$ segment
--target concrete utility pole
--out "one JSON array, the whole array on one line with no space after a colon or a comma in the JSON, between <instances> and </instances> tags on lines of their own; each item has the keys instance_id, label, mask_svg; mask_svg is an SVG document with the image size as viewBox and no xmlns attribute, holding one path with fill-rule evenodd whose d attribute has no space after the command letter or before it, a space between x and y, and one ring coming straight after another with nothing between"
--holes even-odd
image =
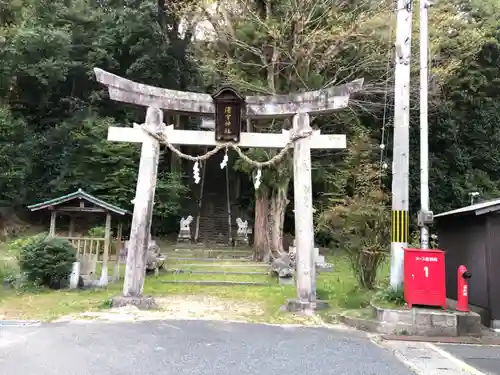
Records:
<instances>
[{"instance_id":1,"label":"concrete utility pole","mask_svg":"<svg viewBox=\"0 0 500 375\"><path fill-rule=\"evenodd\" d=\"M409 231L408 227L409 185L409 114L410 80L411 37L412 25L412 0L397 0L397 10L395 72L394 105L394 124L393 157L392 202L392 227L391 250L391 265L390 284L393 289L398 289L402 286L403 278L404 249L407 245Z\"/></svg>"},{"instance_id":2,"label":"concrete utility pole","mask_svg":"<svg viewBox=\"0 0 500 375\"><path fill-rule=\"evenodd\" d=\"M429 209L429 181L428 138L428 44L429 40L428 31L428 9L432 3L426 0L420 0L420 195L421 207L418 216L418 224L420 228L420 245L422 249L429 249L429 226L433 221L433 213Z\"/></svg>"}]
</instances>

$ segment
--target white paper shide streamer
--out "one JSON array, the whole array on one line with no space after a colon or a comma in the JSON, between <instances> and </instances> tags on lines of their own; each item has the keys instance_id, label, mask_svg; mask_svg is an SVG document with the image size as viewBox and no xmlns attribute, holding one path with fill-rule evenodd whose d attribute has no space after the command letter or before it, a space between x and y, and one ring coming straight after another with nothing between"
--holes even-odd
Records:
<instances>
[{"instance_id":1,"label":"white paper shide streamer","mask_svg":"<svg viewBox=\"0 0 500 375\"><path fill-rule=\"evenodd\" d=\"M222 161L220 164L220 168L223 169L227 166L228 160L227 148L226 151Z\"/></svg>"},{"instance_id":2,"label":"white paper shide streamer","mask_svg":"<svg viewBox=\"0 0 500 375\"><path fill-rule=\"evenodd\" d=\"M199 163L197 160L194 164L193 169L193 174L194 182L197 184L199 184L200 180L200 174Z\"/></svg>"},{"instance_id":3,"label":"white paper shide streamer","mask_svg":"<svg viewBox=\"0 0 500 375\"><path fill-rule=\"evenodd\" d=\"M260 168L257 171L255 176L254 187L256 190L259 189L261 182L262 172Z\"/></svg>"}]
</instances>

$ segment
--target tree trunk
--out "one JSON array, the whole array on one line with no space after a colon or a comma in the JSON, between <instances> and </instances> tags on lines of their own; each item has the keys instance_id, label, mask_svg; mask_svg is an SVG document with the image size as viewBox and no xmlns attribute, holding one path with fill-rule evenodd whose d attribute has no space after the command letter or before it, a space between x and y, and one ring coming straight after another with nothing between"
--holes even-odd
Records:
<instances>
[{"instance_id":1,"label":"tree trunk","mask_svg":"<svg viewBox=\"0 0 500 375\"><path fill-rule=\"evenodd\" d=\"M255 250L254 255L256 260L261 261L263 260L268 261L269 259L269 245L267 235L268 204L269 200L267 191L261 191L257 192L256 191L255 204L254 237L254 246Z\"/></svg>"},{"instance_id":2,"label":"tree trunk","mask_svg":"<svg viewBox=\"0 0 500 375\"><path fill-rule=\"evenodd\" d=\"M281 254L283 253L283 230L286 208L289 201L287 200L288 186L290 181L288 178L285 183L272 191L269 209L268 218L270 233L270 247L271 251Z\"/></svg>"}]
</instances>

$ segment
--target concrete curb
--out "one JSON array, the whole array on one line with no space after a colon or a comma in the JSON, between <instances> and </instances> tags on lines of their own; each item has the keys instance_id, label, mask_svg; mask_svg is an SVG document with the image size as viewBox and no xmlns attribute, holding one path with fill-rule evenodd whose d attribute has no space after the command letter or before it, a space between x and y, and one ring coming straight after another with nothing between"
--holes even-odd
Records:
<instances>
[{"instance_id":1,"label":"concrete curb","mask_svg":"<svg viewBox=\"0 0 500 375\"><path fill-rule=\"evenodd\" d=\"M379 323L378 332L388 334L396 334L412 336L446 337L469 336L473 336L480 337L482 333L482 327L480 323L480 317L477 313L471 312L467 313L444 311L424 308L412 309L397 309L380 307L372 300L370 303L375 318Z\"/></svg>"},{"instance_id":2,"label":"concrete curb","mask_svg":"<svg viewBox=\"0 0 500 375\"><path fill-rule=\"evenodd\" d=\"M500 346L500 337L490 336L475 337L471 336L442 337L411 336L388 335L381 335L381 339L385 341L395 341L418 342L423 342L441 344L471 345L478 346Z\"/></svg>"},{"instance_id":3,"label":"concrete curb","mask_svg":"<svg viewBox=\"0 0 500 375\"><path fill-rule=\"evenodd\" d=\"M349 316L345 314L338 314L337 317L338 321L346 325L357 329L361 331L369 332L374 333L379 333L379 328L380 322L375 320L363 318Z\"/></svg>"},{"instance_id":4,"label":"concrete curb","mask_svg":"<svg viewBox=\"0 0 500 375\"><path fill-rule=\"evenodd\" d=\"M0 327L23 327L34 326L38 326L42 324L40 320L0 320Z\"/></svg>"}]
</instances>

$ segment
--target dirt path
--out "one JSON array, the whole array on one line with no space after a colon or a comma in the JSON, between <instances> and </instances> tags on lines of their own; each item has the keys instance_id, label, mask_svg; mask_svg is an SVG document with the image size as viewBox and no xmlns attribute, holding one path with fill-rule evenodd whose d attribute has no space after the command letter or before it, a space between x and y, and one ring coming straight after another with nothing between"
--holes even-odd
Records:
<instances>
[{"instance_id":1,"label":"dirt path","mask_svg":"<svg viewBox=\"0 0 500 375\"><path fill-rule=\"evenodd\" d=\"M265 310L263 304L254 302L234 301L208 296L167 296L169 297L155 298L156 302L159 306L159 310L149 311L140 310L133 306L129 306L97 312L87 312L68 315L56 320L58 321L83 320L141 321L146 320L162 320L166 319L189 320L201 319L206 320L243 321L247 322L261 320L258 318L265 318ZM295 323L306 324L318 324L317 320L312 317L304 316L297 316L293 319Z\"/></svg>"}]
</instances>

